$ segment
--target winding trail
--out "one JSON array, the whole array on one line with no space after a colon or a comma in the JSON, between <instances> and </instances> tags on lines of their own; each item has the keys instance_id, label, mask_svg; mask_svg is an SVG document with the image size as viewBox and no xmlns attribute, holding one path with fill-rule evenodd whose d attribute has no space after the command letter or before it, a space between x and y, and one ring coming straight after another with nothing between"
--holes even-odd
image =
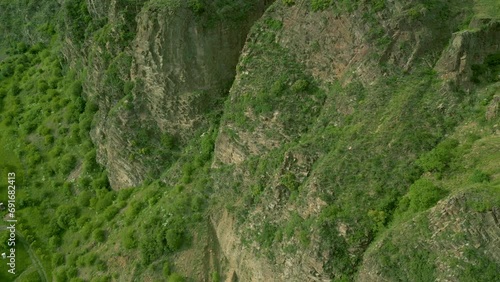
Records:
<instances>
[{"instance_id":1,"label":"winding trail","mask_svg":"<svg viewBox=\"0 0 500 282\"><path fill-rule=\"evenodd\" d=\"M31 260L38 272L40 277L43 282L47 282L48 281L47 274L41 262L38 257L32 249L31 246L20 233L16 231L17 237L19 240L25 247L29 254Z\"/></svg>"},{"instance_id":2,"label":"winding trail","mask_svg":"<svg viewBox=\"0 0 500 282\"><path fill-rule=\"evenodd\" d=\"M43 265L31 247L31 246L26 240L22 234L16 230L16 241L21 242L27 251L30 257L31 261L33 265L31 266L35 267L40 277L42 282L48 282L47 274L43 266ZM7 226L0 226L0 229L7 229ZM21 275L17 277L15 281L17 281L22 275L21 273ZM32 267L28 267L25 271L29 270Z\"/></svg>"}]
</instances>

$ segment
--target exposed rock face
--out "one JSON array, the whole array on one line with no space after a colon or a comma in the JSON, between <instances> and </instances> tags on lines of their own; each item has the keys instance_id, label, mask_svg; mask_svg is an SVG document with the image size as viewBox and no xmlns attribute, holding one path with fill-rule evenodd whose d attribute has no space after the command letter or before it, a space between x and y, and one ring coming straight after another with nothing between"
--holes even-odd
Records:
<instances>
[{"instance_id":1,"label":"exposed rock face","mask_svg":"<svg viewBox=\"0 0 500 282\"><path fill-rule=\"evenodd\" d=\"M227 24L217 23L212 27L203 26L188 9L179 9L172 14L151 9L144 11L139 15L137 36L134 42L134 62L132 68L132 80L142 80L144 84L143 93L146 97L141 97L149 120L155 122L162 131L166 131L185 139L191 137L206 117L204 115L217 100L224 96L233 80L240 51L246 39L246 34L253 22L254 15L244 22L231 26Z\"/></svg>"},{"instance_id":2,"label":"exposed rock face","mask_svg":"<svg viewBox=\"0 0 500 282\"><path fill-rule=\"evenodd\" d=\"M233 216L223 211L214 226L221 250L225 257L229 262L228 273L224 273L230 282L231 277L237 277L238 281L282 281L282 277L279 272L275 271L277 267L281 268L283 266L271 265L263 260L256 259L254 254L248 249L242 246L238 235L234 232L236 222Z\"/></svg>"},{"instance_id":3,"label":"exposed rock face","mask_svg":"<svg viewBox=\"0 0 500 282\"><path fill-rule=\"evenodd\" d=\"M466 90L470 90L471 86L472 68L473 64L481 64L485 60L486 56L494 53L500 51L500 22L487 20L476 20L470 24L472 29L454 33L449 47L444 52L440 59L437 63L436 68L441 74L444 79L454 83L455 86L460 87Z\"/></svg>"},{"instance_id":4,"label":"exposed rock face","mask_svg":"<svg viewBox=\"0 0 500 282\"><path fill-rule=\"evenodd\" d=\"M118 110L116 115L110 115L101 111L97 116L97 119L100 120L93 132L93 136L96 146L98 154L97 158L100 163L105 164L108 171L108 178L110 183L113 188L117 189L125 187L131 187L142 182L151 170L143 160L137 159L132 160L130 156L137 150L132 144L132 136L127 132L132 128L137 127L137 116L131 114L122 107Z\"/></svg>"},{"instance_id":5,"label":"exposed rock face","mask_svg":"<svg viewBox=\"0 0 500 282\"><path fill-rule=\"evenodd\" d=\"M387 7L380 11L374 12L370 6L363 6L349 13L336 14L329 11L311 13L308 1L300 1L295 6L287 7L281 3L276 3L266 13L260 23L272 20L282 22L282 28L275 34L275 43L298 64L302 65L305 73L309 74L323 86L338 80L347 85L353 78L359 79L364 85L371 85L380 77L389 75L392 69L380 67L387 64L399 71L410 71L413 65L428 64L431 68L439 58L439 54L456 27L456 23L463 19L459 16L441 24L436 24L437 19L430 12L410 1L387 3ZM272 117L264 118L245 108L245 117L260 124L250 131L235 125L233 119L226 119L221 127L221 133L217 141L216 160L225 163L239 163L250 156L260 155L300 136L301 132L286 132L284 124L280 123L278 117L291 110L277 107ZM256 56L265 60L273 59L256 51L258 43L267 39L264 35L270 31L266 28L258 26L249 35L249 41L243 50L240 62L240 70L231 89L230 101L235 104L245 96L255 96L261 91L271 91L252 82L259 81L259 68L274 68L276 72L284 72L278 64L271 66L245 64ZM412 17L404 16L418 8L416 15ZM371 18L366 19L368 13L372 13ZM269 129L275 134L267 134Z\"/></svg>"},{"instance_id":6,"label":"exposed rock face","mask_svg":"<svg viewBox=\"0 0 500 282\"><path fill-rule=\"evenodd\" d=\"M137 32L131 46L124 49L117 48L119 43L108 42L104 45L96 43L92 45L88 63L92 71L86 84L89 95L96 97L100 107L96 126L92 133L93 139L98 149L98 160L107 167L111 186L116 189L138 185L146 178L151 176L161 170L163 163L158 157L147 153L148 148L160 146L155 138L165 133L174 137L180 146L207 124L207 113L220 106L220 99L225 96L234 78L236 65L248 31L255 19L259 17L269 3L263 0L255 2L253 8L244 18L234 22L215 21L208 24L197 16L183 4L172 8L165 8L147 4L137 16ZM130 95L107 85L117 79L126 82L130 80L136 84ZM115 12L117 3L109 3L110 28L113 33L113 21L122 22L127 20ZM148 131L149 143L137 145L133 134L139 130ZM110 73L109 68L114 64L119 73ZM109 55L120 58L110 62L106 57ZM94 3L90 2L93 11Z\"/></svg>"},{"instance_id":7,"label":"exposed rock face","mask_svg":"<svg viewBox=\"0 0 500 282\"><path fill-rule=\"evenodd\" d=\"M463 21L463 15L455 14L441 24L436 11L431 11L410 1L387 3L385 9L375 12L371 22L365 19L369 7L365 6L352 12L336 15L330 11L311 13L306 1L297 1L296 5L288 7L277 1L250 32L248 41L243 50L234 83L230 91L229 101L231 105L258 98L261 92L272 92L272 85L258 85L262 79L261 75L270 69L275 73L286 73L286 64L276 60L271 64L266 63L276 58L261 50L273 48L297 64L322 87L327 88L330 82L338 81L345 85L356 79L366 86L372 85L377 80L394 72L409 73L418 65L433 69L438 61L437 69L444 69L443 63L450 59L440 55L450 38L457 38L453 33L458 23ZM267 220L278 225L285 225L292 210L304 218L315 218L327 204L318 196L325 187L319 187L312 168L316 158L312 156L310 160L301 159L290 169L287 159L282 162L283 171L264 184L266 188L274 191L248 214L243 225L235 227L230 215L226 214L216 219L215 224L222 250L229 262L230 268L244 281L329 281L336 277L335 270L327 269L326 261L335 260L335 251L320 249L321 237L318 230L309 230L312 239L308 248L294 253L282 252L287 245L300 244L296 237L281 245L268 247L274 249L272 262L261 254L261 246L255 245L245 247L237 240L245 229L258 233L263 231L262 220ZM235 174L239 175L249 182L262 176L246 170L238 171L240 165L255 157L266 158L266 154L283 145L298 140L308 129L296 131L290 130L280 117L285 114L301 117L300 110L287 108L285 104L275 103L270 114L260 115L251 106L236 109L226 108L216 143L214 168L229 164L237 167ZM307 191L303 206L286 202L291 193L278 183L288 170L304 185L303 191ZM477 46L487 54L498 47L498 33L493 29L470 41L482 40L486 46ZM366 241L358 245L349 245L348 252L354 266L357 258L361 257L370 242L370 231L366 230L364 234ZM324 106L334 102L328 100L323 103L319 101L313 101L313 108L334 109L342 115L350 115L354 110L351 106L338 103L336 108ZM360 227L338 222L335 227L339 236L347 241L352 240L352 231ZM455 69L451 65L444 72L451 76ZM269 22L282 24L276 32ZM243 113L245 123L238 122L238 113ZM330 191L337 196L341 198L339 191ZM373 279L363 276L362 281ZM317 174L327 174L330 172L322 171ZM479 62L481 57L469 63ZM492 40L488 36L497 38Z\"/></svg>"}]
</instances>

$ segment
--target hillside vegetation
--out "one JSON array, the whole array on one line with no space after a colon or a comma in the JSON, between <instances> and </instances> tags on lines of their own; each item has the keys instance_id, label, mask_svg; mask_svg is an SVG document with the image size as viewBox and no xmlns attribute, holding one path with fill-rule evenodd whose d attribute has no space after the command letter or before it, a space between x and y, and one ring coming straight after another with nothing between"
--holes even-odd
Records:
<instances>
[{"instance_id":1,"label":"hillside vegetation","mask_svg":"<svg viewBox=\"0 0 500 282\"><path fill-rule=\"evenodd\" d=\"M18 251L16 276L7 273L8 265L0 266L1 281L464 281L494 281L500 274L500 47L500 5L495 1L442 1L438 0L398 1L262 0L242 1L208 0L0 1L0 173L0 201L7 202L7 171L17 174L16 204ZM8 231L0 230L0 245L6 250Z\"/></svg>"}]
</instances>

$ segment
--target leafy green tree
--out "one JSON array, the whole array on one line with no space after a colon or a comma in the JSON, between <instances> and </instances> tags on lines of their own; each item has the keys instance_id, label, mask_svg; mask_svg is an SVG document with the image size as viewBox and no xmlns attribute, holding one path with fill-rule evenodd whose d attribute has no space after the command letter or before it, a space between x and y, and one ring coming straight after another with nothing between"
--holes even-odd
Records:
<instances>
[{"instance_id":1,"label":"leafy green tree","mask_svg":"<svg viewBox=\"0 0 500 282\"><path fill-rule=\"evenodd\" d=\"M72 226L76 225L76 221L79 215L79 211L78 207L69 205L62 205L56 209L56 217L58 226L63 229L67 229L71 226Z\"/></svg>"},{"instance_id":2,"label":"leafy green tree","mask_svg":"<svg viewBox=\"0 0 500 282\"><path fill-rule=\"evenodd\" d=\"M436 204L447 192L438 187L433 184L430 180L424 179L419 179L412 185L411 185L409 193L410 203L409 207L411 211L416 212L424 210L429 208Z\"/></svg>"},{"instance_id":3,"label":"leafy green tree","mask_svg":"<svg viewBox=\"0 0 500 282\"><path fill-rule=\"evenodd\" d=\"M417 160L417 164L425 171L432 172L443 173L446 169L450 168L450 164L455 158L457 153L456 149L458 145L458 141L454 139L447 139L436 146L436 148L429 152L425 154Z\"/></svg>"},{"instance_id":4,"label":"leafy green tree","mask_svg":"<svg viewBox=\"0 0 500 282\"><path fill-rule=\"evenodd\" d=\"M447 192L433 184L429 179L421 178L415 182L410 186L408 194L401 199L396 210L396 216L400 216L404 214L412 214L418 212L423 211L433 206L441 199L447 194Z\"/></svg>"}]
</instances>

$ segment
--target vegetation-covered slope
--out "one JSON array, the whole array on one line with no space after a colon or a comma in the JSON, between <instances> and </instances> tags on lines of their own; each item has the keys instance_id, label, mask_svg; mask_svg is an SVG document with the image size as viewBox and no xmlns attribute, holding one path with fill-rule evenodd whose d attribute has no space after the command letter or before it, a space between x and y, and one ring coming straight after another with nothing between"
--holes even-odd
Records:
<instances>
[{"instance_id":1,"label":"vegetation-covered slope","mask_svg":"<svg viewBox=\"0 0 500 282\"><path fill-rule=\"evenodd\" d=\"M1 21L2 43L0 70L2 166L1 200L6 200L6 172L13 170L18 174L18 236L26 242L20 245L18 279L22 281L415 281L493 281L498 274L500 182L499 178L500 26L496 1L332 1L328 0L276 1L89 1L69 0L58 3L47 1L0 1L6 16ZM5 270L0 278L14 280Z\"/></svg>"}]
</instances>

